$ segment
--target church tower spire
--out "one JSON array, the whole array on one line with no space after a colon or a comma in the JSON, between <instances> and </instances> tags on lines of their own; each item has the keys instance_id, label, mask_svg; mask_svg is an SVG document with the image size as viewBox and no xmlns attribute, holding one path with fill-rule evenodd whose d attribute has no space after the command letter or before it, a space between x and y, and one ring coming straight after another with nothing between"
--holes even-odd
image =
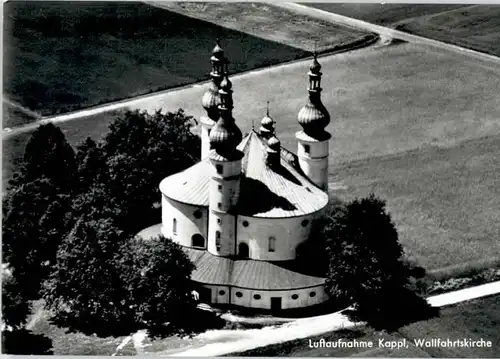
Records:
<instances>
[{"instance_id":1,"label":"church tower spire","mask_svg":"<svg viewBox=\"0 0 500 359\"><path fill-rule=\"evenodd\" d=\"M201 149L202 152L201 157L202 159L207 157L210 149L209 141L209 137L211 130L219 118L219 111L218 107L220 102L220 93L219 95L220 84L223 78L225 66L227 61L224 55L224 51L221 46L219 37L217 38L215 46L212 51L212 55L210 59L211 65L211 71L210 73L211 81L207 90L202 97L202 105L206 111L206 115L200 118L201 128L202 126L201 135L202 144Z\"/></svg>"},{"instance_id":2,"label":"church tower spire","mask_svg":"<svg viewBox=\"0 0 500 359\"><path fill-rule=\"evenodd\" d=\"M219 91L220 101L218 106L220 118L210 132L209 141L211 149L208 156L212 165L212 172L209 190L209 217L208 250L212 254L220 256L232 256L236 254L236 211L239 199L241 178L242 160L244 154L237 148L242 139L242 133L236 124L232 113L233 107L232 84L228 76L226 63L224 76L221 82Z\"/></svg>"},{"instance_id":3,"label":"church tower spire","mask_svg":"<svg viewBox=\"0 0 500 359\"><path fill-rule=\"evenodd\" d=\"M298 121L303 130L296 133L296 137L298 141L298 153L300 167L310 180L320 188L326 191L328 188L328 170L329 142L331 135L324 130L330 122L330 115L321 100L321 81L322 77L321 66L317 58L316 51L308 73L309 79L309 87L308 85L309 98L307 104L301 108L298 114Z\"/></svg>"}]
</instances>

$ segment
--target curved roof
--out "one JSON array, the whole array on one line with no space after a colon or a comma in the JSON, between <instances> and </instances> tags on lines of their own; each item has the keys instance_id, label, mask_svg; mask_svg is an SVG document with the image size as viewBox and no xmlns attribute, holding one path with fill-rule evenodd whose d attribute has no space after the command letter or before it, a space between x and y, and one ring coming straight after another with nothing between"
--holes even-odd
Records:
<instances>
[{"instance_id":1,"label":"curved roof","mask_svg":"<svg viewBox=\"0 0 500 359\"><path fill-rule=\"evenodd\" d=\"M266 142L255 131L251 131L238 146L238 150L243 152L241 185L238 214L256 217L273 218L280 218L300 216L313 213L325 207L328 202L328 194L317 187L301 172L296 156L288 150L281 148L281 165L271 168L266 165ZM163 194L174 200L184 203L201 206L209 206L209 189L210 177L213 169L209 159L205 158L200 162L185 170L164 179L160 184L160 189ZM254 200L259 197L259 201Z\"/></svg>"},{"instance_id":2,"label":"curved roof","mask_svg":"<svg viewBox=\"0 0 500 359\"><path fill-rule=\"evenodd\" d=\"M192 272L191 279L197 282L206 284L232 286L236 287L260 290L287 290L313 287L323 285L326 279L304 273L303 269L295 268L298 264L294 261L278 262L269 262L257 260L245 259L235 259L227 257L222 257L213 255L206 250L183 247L182 248L196 268ZM161 223L142 230L136 235L146 240L158 238L161 234Z\"/></svg>"}]
</instances>

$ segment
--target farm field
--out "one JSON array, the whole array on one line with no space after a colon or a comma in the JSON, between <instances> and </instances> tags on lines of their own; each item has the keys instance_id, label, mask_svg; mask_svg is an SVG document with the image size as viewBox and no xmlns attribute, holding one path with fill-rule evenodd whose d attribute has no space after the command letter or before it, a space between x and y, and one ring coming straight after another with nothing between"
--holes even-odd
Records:
<instances>
[{"instance_id":1,"label":"farm field","mask_svg":"<svg viewBox=\"0 0 500 359\"><path fill-rule=\"evenodd\" d=\"M318 3L307 3L306 5L384 26L395 27L399 30L472 49L500 56L500 5L425 4L362 4Z\"/></svg>"},{"instance_id":2,"label":"farm field","mask_svg":"<svg viewBox=\"0 0 500 359\"><path fill-rule=\"evenodd\" d=\"M451 11L439 14L425 16L413 19L398 26L398 29L418 35L455 44L464 47L499 56L500 56L500 5L477 5L458 9Z\"/></svg>"},{"instance_id":3,"label":"farm field","mask_svg":"<svg viewBox=\"0 0 500 359\"><path fill-rule=\"evenodd\" d=\"M255 349L240 353L234 353L229 356L265 356L269 357L278 356L309 357L344 357L348 356L367 357L438 357L446 358L457 357L499 357L500 349L498 345L498 326L500 326L500 295L494 296L463 303L442 309L439 317L424 321L414 323L401 328L395 333L378 332L368 327L329 333L321 336L287 342ZM419 348L413 344L415 339L439 339L444 340L453 340L466 338L473 340L490 340L493 344L491 348ZM345 340L372 341L376 348L369 349L363 348L309 348L309 340L319 340L323 338L327 341ZM378 348L378 340L382 338L388 340L397 340L406 339L409 344L409 348L396 349Z\"/></svg>"},{"instance_id":4,"label":"farm field","mask_svg":"<svg viewBox=\"0 0 500 359\"><path fill-rule=\"evenodd\" d=\"M498 156L500 149L500 100L496 94L499 78L497 70L454 54L426 50L410 44L400 44L381 48L369 48L319 59L325 75L322 83L324 101L332 116L330 131L334 134L331 143L331 181L347 185L347 191L341 189L335 193L341 197L364 195L371 191L386 199L399 230L402 241L414 257L430 270L470 261L483 260L485 256L498 257L500 253L500 226L494 216L498 216L499 201ZM306 101L307 71L310 63L305 61L232 78L235 105L234 116L243 132L249 132L253 121L257 124L265 113L265 102L270 100L270 114L277 122L277 134L284 146L295 151L296 145L294 134L299 127L296 121L297 112ZM157 108L173 111L180 107L197 118L204 113L199 103L205 87L192 87L187 89L166 94L159 100L143 102L137 107L151 111ZM93 117L59 124L73 145L89 135L97 139L104 134L114 115L103 114ZM4 181L9 178L29 136L28 133L4 140Z\"/></svg>"},{"instance_id":5,"label":"farm field","mask_svg":"<svg viewBox=\"0 0 500 359\"><path fill-rule=\"evenodd\" d=\"M212 2L205 3L197 2L149 2L157 6L194 18L206 21L227 28L235 30L268 40L309 51L323 51L342 44L348 44L366 35L363 31L352 28L346 29L345 27L309 17L301 15L263 3L226 2L222 3Z\"/></svg>"},{"instance_id":6,"label":"farm field","mask_svg":"<svg viewBox=\"0 0 500 359\"><path fill-rule=\"evenodd\" d=\"M305 5L346 16L351 17L376 24L388 26L392 25L400 21L422 16L441 13L447 11L464 7L464 5L454 4L407 4L387 3L383 4L377 3L302 3Z\"/></svg>"},{"instance_id":7,"label":"farm field","mask_svg":"<svg viewBox=\"0 0 500 359\"><path fill-rule=\"evenodd\" d=\"M12 100L32 110L40 111L44 115L56 114L115 100L207 79L210 65L207 54L213 48L216 37L221 35L226 50L232 55L232 71L238 72L308 56L307 51L263 39L141 3L127 2L9 2L4 5L4 93ZM338 39L352 36L350 31L333 28ZM18 124L18 119L13 119L3 125L10 127Z\"/></svg>"}]
</instances>

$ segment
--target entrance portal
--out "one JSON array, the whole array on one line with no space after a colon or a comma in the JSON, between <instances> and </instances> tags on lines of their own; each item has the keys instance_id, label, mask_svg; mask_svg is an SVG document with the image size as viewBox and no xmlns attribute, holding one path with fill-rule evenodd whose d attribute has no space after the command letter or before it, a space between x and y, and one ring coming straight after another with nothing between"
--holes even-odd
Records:
<instances>
[{"instance_id":1,"label":"entrance portal","mask_svg":"<svg viewBox=\"0 0 500 359\"><path fill-rule=\"evenodd\" d=\"M249 256L249 248L247 244L242 242L242 243L239 244L238 249L238 253L239 257L246 258L250 257Z\"/></svg>"},{"instance_id":2,"label":"entrance portal","mask_svg":"<svg viewBox=\"0 0 500 359\"><path fill-rule=\"evenodd\" d=\"M282 307L282 298L280 297L272 297L270 298L271 302L271 310L272 312L276 312L281 311Z\"/></svg>"},{"instance_id":3,"label":"entrance portal","mask_svg":"<svg viewBox=\"0 0 500 359\"><path fill-rule=\"evenodd\" d=\"M199 300L201 303L205 303L207 304L211 303L211 288L199 287L197 291L198 291L199 295Z\"/></svg>"}]
</instances>

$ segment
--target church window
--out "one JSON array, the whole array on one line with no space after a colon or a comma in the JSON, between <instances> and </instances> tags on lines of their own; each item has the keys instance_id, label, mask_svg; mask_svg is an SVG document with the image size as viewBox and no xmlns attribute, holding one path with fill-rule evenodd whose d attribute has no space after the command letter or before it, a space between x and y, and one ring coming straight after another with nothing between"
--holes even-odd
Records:
<instances>
[{"instance_id":1,"label":"church window","mask_svg":"<svg viewBox=\"0 0 500 359\"><path fill-rule=\"evenodd\" d=\"M256 300L260 300L261 299L261 295L257 294L256 294L252 297Z\"/></svg>"},{"instance_id":2,"label":"church window","mask_svg":"<svg viewBox=\"0 0 500 359\"><path fill-rule=\"evenodd\" d=\"M220 251L221 247L221 235L220 231L216 231L216 250L219 251Z\"/></svg>"},{"instance_id":3,"label":"church window","mask_svg":"<svg viewBox=\"0 0 500 359\"><path fill-rule=\"evenodd\" d=\"M303 147L304 151L306 154L310 154L310 145L304 144Z\"/></svg>"},{"instance_id":4,"label":"church window","mask_svg":"<svg viewBox=\"0 0 500 359\"><path fill-rule=\"evenodd\" d=\"M269 237L268 251L270 252L274 252L275 250L275 244L276 240L275 237Z\"/></svg>"},{"instance_id":5,"label":"church window","mask_svg":"<svg viewBox=\"0 0 500 359\"><path fill-rule=\"evenodd\" d=\"M217 218L217 224L221 224L221 219L219 218Z\"/></svg>"},{"instance_id":6,"label":"church window","mask_svg":"<svg viewBox=\"0 0 500 359\"><path fill-rule=\"evenodd\" d=\"M196 210L194 213L194 217L198 219L202 217L202 212L200 210Z\"/></svg>"},{"instance_id":7,"label":"church window","mask_svg":"<svg viewBox=\"0 0 500 359\"><path fill-rule=\"evenodd\" d=\"M309 220L305 219L307 220L303 220L301 223L302 226L305 227L309 224Z\"/></svg>"},{"instance_id":8,"label":"church window","mask_svg":"<svg viewBox=\"0 0 500 359\"><path fill-rule=\"evenodd\" d=\"M236 297L240 298L244 295L240 292L236 292L235 296L236 294Z\"/></svg>"},{"instance_id":9,"label":"church window","mask_svg":"<svg viewBox=\"0 0 500 359\"><path fill-rule=\"evenodd\" d=\"M223 166L221 165L216 165L216 170L218 174L222 174L223 172Z\"/></svg>"},{"instance_id":10,"label":"church window","mask_svg":"<svg viewBox=\"0 0 500 359\"><path fill-rule=\"evenodd\" d=\"M316 293L314 292L312 292L308 295L311 297L315 297L316 295Z\"/></svg>"},{"instance_id":11,"label":"church window","mask_svg":"<svg viewBox=\"0 0 500 359\"><path fill-rule=\"evenodd\" d=\"M245 221L242 222L242 224L244 227L248 227L249 226L249 222L245 220Z\"/></svg>"},{"instance_id":12,"label":"church window","mask_svg":"<svg viewBox=\"0 0 500 359\"><path fill-rule=\"evenodd\" d=\"M220 290L218 294L221 296L225 295L225 291L224 290Z\"/></svg>"},{"instance_id":13,"label":"church window","mask_svg":"<svg viewBox=\"0 0 500 359\"><path fill-rule=\"evenodd\" d=\"M219 201L217 205L219 210L220 209L222 208L222 203L220 202Z\"/></svg>"},{"instance_id":14,"label":"church window","mask_svg":"<svg viewBox=\"0 0 500 359\"><path fill-rule=\"evenodd\" d=\"M219 184L218 186L218 190L221 191L222 191L222 185Z\"/></svg>"},{"instance_id":15,"label":"church window","mask_svg":"<svg viewBox=\"0 0 500 359\"><path fill-rule=\"evenodd\" d=\"M290 297L294 300L297 300L299 296L296 294L294 294Z\"/></svg>"},{"instance_id":16,"label":"church window","mask_svg":"<svg viewBox=\"0 0 500 359\"><path fill-rule=\"evenodd\" d=\"M175 217L173 220L173 234L176 235L177 233L177 221Z\"/></svg>"},{"instance_id":17,"label":"church window","mask_svg":"<svg viewBox=\"0 0 500 359\"><path fill-rule=\"evenodd\" d=\"M197 247L204 248L205 246L205 238L200 234L194 234L191 239L192 239L192 245L193 247Z\"/></svg>"}]
</instances>

